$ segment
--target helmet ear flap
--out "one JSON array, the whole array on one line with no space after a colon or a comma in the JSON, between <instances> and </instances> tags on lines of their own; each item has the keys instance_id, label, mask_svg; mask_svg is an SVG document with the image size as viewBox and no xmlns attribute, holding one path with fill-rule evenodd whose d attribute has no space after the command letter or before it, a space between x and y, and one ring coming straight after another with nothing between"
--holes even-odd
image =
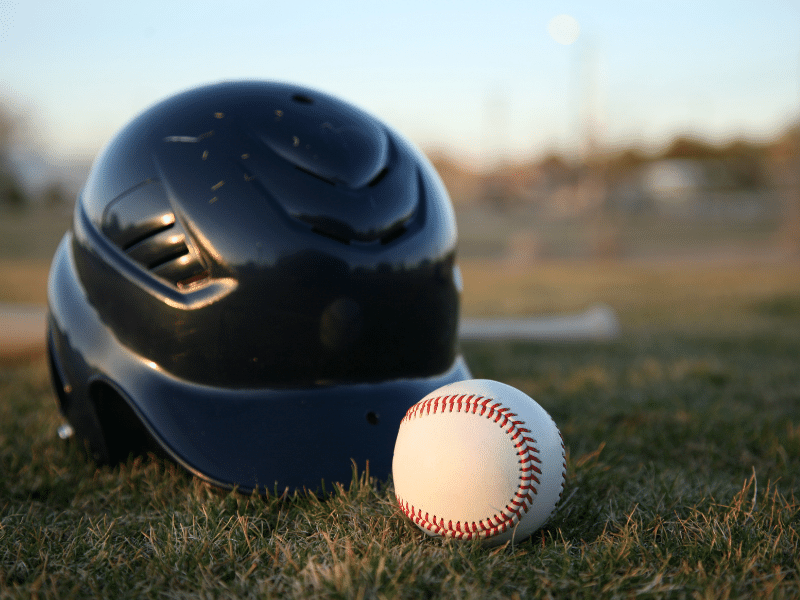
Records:
<instances>
[{"instance_id":1,"label":"helmet ear flap","mask_svg":"<svg viewBox=\"0 0 800 600\"><path fill-rule=\"evenodd\" d=\"M136 456L150 451L158 452L159 448L138 416L116 388L104 381L96 381L89 387L89 394L102 435L98 442L91 444L92 455L99 463L113 465L127 460L131 455Z\"/></svg>"}]
</instances>

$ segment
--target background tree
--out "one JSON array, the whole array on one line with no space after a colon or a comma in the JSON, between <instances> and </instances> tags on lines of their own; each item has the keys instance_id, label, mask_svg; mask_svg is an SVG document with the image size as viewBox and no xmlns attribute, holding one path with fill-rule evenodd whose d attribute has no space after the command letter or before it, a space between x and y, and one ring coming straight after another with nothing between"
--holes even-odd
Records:
<instances>
[{"instance_id":1,"label":"background tree","mask_svg":"<svg viewBox=\"0 0 800 600\"><path fill-rule=\"evenodd\" d=\"M6 106L0 103L0 206L15 208L20 208L24 206L27 199L11 159L11 150L15 134L18 128L18 123L13 117Z\"/></svg>"}]
</instances>

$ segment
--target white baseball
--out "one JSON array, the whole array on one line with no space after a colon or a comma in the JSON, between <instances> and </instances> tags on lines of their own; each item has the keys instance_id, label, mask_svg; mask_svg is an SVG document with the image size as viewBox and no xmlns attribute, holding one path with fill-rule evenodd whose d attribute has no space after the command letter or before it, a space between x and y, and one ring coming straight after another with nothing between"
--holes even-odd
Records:
<instances>
[{"instance_id":1,"label":"white baseball","mask_svg":"<svg viewBox=\"0 0 800 600\"><path fill-rule=\"evenodd\" d=\"M564 447L560 432L547 412L529 396L506 384L488 380L468 380L444 386L434 391L409 409L401 422L393 456L393 478L396 497L403 512L428 535L467 539L479 538L487 545L498 545L510 540L521 541L541 527L552 514L562 493L566 470Z\"/></svg>"}]
</instances>

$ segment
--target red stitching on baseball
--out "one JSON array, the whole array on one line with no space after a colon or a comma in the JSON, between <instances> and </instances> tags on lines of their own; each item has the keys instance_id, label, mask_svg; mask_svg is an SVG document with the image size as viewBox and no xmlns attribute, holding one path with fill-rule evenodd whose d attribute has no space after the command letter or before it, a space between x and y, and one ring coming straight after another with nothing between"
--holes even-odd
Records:
<instances>
[{"instance_id":1,"label":"red stitching on baseball","mask_svg":"<svg viewBox=\"0 0 800 600\"><path fill-rule=\"evenodd\" d=\"M492 399L471 395L465 400L466 393L456 399L457 395L429 398L411 407L401 421L407 421L419 416L453 411L454 405L457 405L457 412L470 412L502 424L499 426L515 442L521 435L522 441L513 445L519 449L520 465L519 487L502 512L489 516L483 521L467 523L449 521L446 527L443 517L438 524L435 514L431 520L426 512L423 518L422 512L398 496L397 498L401 511L417 525L434 533L458 539L466 539L490 537L504 532L516 525L532 504L537 490L530 482L540 483L539 479L529 473L533 471L542 474L534 464L543 462L536 456L540 451L534 445L536 440L525 435L531 431L522 427L523 421L516 421L512 419L516 414ZM480 406L480 413L476 412ZM510 423L507 431L505 427Z\"/></svg>"}]
</instances>

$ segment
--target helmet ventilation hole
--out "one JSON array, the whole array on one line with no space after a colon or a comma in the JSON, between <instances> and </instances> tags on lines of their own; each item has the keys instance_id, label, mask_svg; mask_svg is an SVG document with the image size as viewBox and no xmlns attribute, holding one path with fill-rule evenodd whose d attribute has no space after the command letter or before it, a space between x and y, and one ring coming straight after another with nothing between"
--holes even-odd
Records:
<instances>
[{"instance_id":1,"label":"helmet ventilation hole","mask_svg":"<svg viewBox=\"0 0 800 600\"><path fill-rule=\"evenodd\" d=\"M121 246L121 249L126 252L138 244L158 234L173 228L175 223L174 219L174 215L168 215L172 220L164 224L148 228L142 227L140 234ZM167 221L167 216L163 219Z\"/></svg>"},{"instance_id":2,"label":"helmet ventilation hole","mask_svg":"<svg viewBox=\"0 0 800 600\"><path fill-rule=\"evenodd\" d=\"M371 411L366 414L366 419L369 424L375 426L373 425L378 425L380 421L380 417L378 413Z\"/></svg>"},{"instance_id":3,"label":"helmet ventilation hole","mask_svg":"<svg viewBox=\"0 0 800 600\"><path fill-rule=\"evenodd\" d=\"M185 243L177 244L176 248L173 252L161 256L146 265L149 270L155 270L164 265L189 254L189 250Z\"/></svg>"},{"instance_id":4,"label":"helmet ventilation hole","mask_svg":"<svg viewBox=\"0 0 800 600\"><path fill-rule=\"evenodd\" d=\"M295 94L290 98L294 101L301 104L313 104L313 99L303 94Z\"/></svg>"}]
</instances>

